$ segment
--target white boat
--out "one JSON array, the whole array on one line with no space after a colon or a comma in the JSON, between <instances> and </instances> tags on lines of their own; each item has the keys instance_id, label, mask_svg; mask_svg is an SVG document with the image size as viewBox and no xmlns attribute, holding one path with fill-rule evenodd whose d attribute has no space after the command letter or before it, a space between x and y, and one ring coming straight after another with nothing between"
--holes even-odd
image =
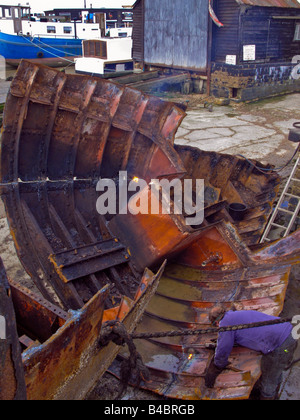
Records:
<instances>
[{"instance_id":1,"label":"white boat","mask_svg":"<svg viewBox=\"0 0 300 420\"><path fill-rule=\"evenodd\" d=\"M10 6L0 5L0 55L5 58L7 63L13 65L18 65L21 59L27 59L52 66L58 66L67 64L74 61L74 58L82 56L82 41L88 39L99 39L107 33L105 13L91 13L86 10L81 11L81 21L69 21L61 16L45 16L33 17L29 6ZM120 32L124 37L129 28L123 28Z\"/></svg>"},{"instance_id":2,"label":"white boat","mask_svg":"<svg viewBox=\"0 0 300 420\"><path fill-rule=\"evenodd\" d=\"M87 74L101 77L118 75L121 73L128 71L133 71L131 28L116 28L110 30L110 34L116 34L115 38L111 37L91 40L86 40L82 42L82 46L83 56L75 59L75 72L81 74ZM127 33L128 36L123 35Z\"/></svg>"}]
</instances>

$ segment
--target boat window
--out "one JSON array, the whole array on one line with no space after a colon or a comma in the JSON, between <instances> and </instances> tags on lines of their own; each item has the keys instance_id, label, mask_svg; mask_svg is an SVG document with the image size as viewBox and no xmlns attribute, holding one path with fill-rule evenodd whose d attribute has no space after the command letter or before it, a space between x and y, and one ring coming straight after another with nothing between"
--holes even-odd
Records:
<instances>
[{"instance_id":1,"label":"boat window","mask_svg":"<svg viewBox=\"0 0 300 420\"><path fill-rule=\"evenodd\" d=\"M67 34L73 33L72 32L72 27L68 26L66 26L62 29L64 29L64 33Z\"/></svg>"},{"instance_id":2,"label":"boat window","mask_svg":"<svg viewBox=\"0 0 300 420\"><path fill-rule=\"evenodd\" d=\"M11 13L11 8L4 8L4 16L7 17L11 17L12 16Z\"/></svg>"},{"instance_id":3,"label":"boat window","mask_svg":"<svg viewBox=\"0 0 300 420\"><path fill-rule=\"evenodd\" d=\"M106 41L92 40L87 40L83 42L84 56L87 57L95 57L103 59L107 59L107 45Z\"/></svg>"},{"instance_id":4,"label":"boat window","mask_svg":"<svg viewBox=\"0 0 300 420\"><path fill-rule=\"evenodd\" d=\"M21 18L21 9L17 8L14 8L15 16L17 19Z\"/></svg>"},{"instance_id":5,"label":"boat window","mask_svg":"<svg viewBox=\"0 0 300 420\"><path fill-rule=\"evenodd\" d=\"M47 33L56 33L56 29L55 26L47 26Z\"/></svg>"}]
</instances>

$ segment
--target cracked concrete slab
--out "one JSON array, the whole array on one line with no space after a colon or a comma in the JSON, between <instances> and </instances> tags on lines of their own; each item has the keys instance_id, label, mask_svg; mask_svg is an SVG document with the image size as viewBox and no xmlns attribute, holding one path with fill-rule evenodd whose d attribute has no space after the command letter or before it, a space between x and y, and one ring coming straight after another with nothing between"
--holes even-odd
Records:
<instances>
[{"instance_id":1,"label":"cracked concrete slab","mask_svg":"<svg viewBox=\"0 0 300 420\"><path fill-rule=\"evenodd\" d=\"M279 166L287 162L295 150L295 144L288 141L289 129L293 127L293 123L300 120L300 94L292 94L284 96L249 104L234 104L230 106L214 106L211 113L203 105L193 104L187 111L187 115L176 135L175 144L188 145L208 151L224 152L230 154L241 154L249 158Z\"/></svg>"},{"instance_id":2,"label":"cracked concrete slab","mask_svg":"<svg viewBox=\"0 0 300 420\"><path fill-rule=\"evenodd\" d=\"M238 126L234 127L234 131L235 133L233 137L235 139L239 139L242 141L248 140L251 141L255 141L259 139L263 139L269 137L270 137L276 134L276 130L270 129L252 124L246 124L248 125Z\"/></svg>"}]
</instances>

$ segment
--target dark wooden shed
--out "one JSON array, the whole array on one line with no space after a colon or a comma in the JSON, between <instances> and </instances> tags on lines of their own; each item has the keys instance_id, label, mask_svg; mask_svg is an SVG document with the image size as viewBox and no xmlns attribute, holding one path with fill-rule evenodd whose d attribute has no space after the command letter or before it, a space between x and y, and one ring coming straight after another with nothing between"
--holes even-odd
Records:
<instances>
[{"instance_id":1,"label":"dark wooden shed","mask_svg":"<svg viewBox=\"0 0 300 420\"><path fill-rule=\"evenodd\" d=\"M133 27L133 59L147 66L185 70L194 75L198 73L208 77L208 92L218 97L246 100L251 100L283 93L300 91L300 76L295 69L300 53L300 3L296 0L150 0L137 0L134 6Z\"/></svg>"},{"instance_id":2,"label":"dark wooden shed","mask_svg":"<svg viewBox=\"0 0 300 420\"><path fill-rule=\"evenodd\" d=\"M223 26L219 27L214 24L212 32L212 40L211 91L214 96L234 98L244 100L251 100L286 93L300 91L300 81L295 68L300 57L300 3L296 0L214 0L214 9Z\"/></svg>"},{"instance_id":3,"label":"dark wooden shed","mask_svg":"<svg viewBox=\"0 0 300 420\"><path fill-rule=\"evenodd\" d=\"M264 62L282 62L291 61L294 56L300 53L300 3L296 0L214 0L214 9L219 19L224 26L223 27L213 26L213 34L212 61L225 62L227 56L236 56L236 64L242 64L246 61ZM250 49L249 45L256 46Z\"/></svg>"}]
</instances>

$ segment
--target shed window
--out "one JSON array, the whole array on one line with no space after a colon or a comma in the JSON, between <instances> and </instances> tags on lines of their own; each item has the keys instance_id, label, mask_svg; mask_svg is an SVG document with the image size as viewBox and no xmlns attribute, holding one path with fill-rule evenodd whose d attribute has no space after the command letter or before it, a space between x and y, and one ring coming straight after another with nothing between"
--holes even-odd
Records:
<instances>
[{"instance_id":1,"label":"shed window","mask_svg":"<svg viewBox=\"0 0 300 420\"><path fill-rule=\"evenodd\" d=\"M56 29L55 26L47 26L47 33L56 33Z\"/></svg>"},{"instance_id":2,"label":"shed window","mask_svg":"<svg viewBox=\"0 0 300 420\"><path fill-rule=\"evenodd\" d=\"M296 24L295 34L294 37L294 41L300 41L300 24Z\"/></svg>"}]
</instances>

